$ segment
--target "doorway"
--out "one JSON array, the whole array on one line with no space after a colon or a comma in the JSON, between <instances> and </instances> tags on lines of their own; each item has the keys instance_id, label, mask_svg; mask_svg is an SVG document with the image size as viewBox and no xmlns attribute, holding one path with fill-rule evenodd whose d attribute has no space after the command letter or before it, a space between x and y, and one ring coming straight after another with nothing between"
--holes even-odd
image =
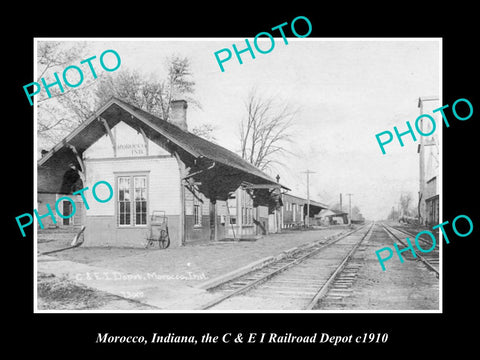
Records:
<instances>
[{"instance_id":1,"label":"doorway","mask_svg":"<svg viewBox=\"0 0 480 360\"><path fill-rule=\"evenodd\" d=\"M63 201L63 216L69 216L72 212L72 203L69 201ZM73 219L70 217L68 218L63 218L63 225L70 225L73 223Z\"/></svg>"}]
</instances>

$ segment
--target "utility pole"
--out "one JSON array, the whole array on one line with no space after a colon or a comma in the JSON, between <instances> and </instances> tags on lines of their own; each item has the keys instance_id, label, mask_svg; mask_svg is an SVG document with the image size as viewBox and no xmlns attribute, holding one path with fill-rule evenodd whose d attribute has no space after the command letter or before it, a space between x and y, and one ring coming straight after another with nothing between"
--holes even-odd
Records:
<instances>
[{"instance_id":1,"label":"utility pole","mask_svg":"<svg viewBox=\"0 0 480 360\"><path fill-rule=\"evenodd\" d=\"M309 175L314 173L316 172L311 171L308 169L304 172L307 176L307 211L306 226L309 227L310 208L310 203L309 186Z\"/></svg>"},{"instance_id":2,"label":"utility pole","mask_svg":"<svg viewBox=\"0 0 480 360\"><path fill-rule=\"evenodd\" d=\"M349 196L349 219L348 223L350 226L351 222L351 196L354 194L349 193L345 195Z\"/></svg>"}]
</instances>

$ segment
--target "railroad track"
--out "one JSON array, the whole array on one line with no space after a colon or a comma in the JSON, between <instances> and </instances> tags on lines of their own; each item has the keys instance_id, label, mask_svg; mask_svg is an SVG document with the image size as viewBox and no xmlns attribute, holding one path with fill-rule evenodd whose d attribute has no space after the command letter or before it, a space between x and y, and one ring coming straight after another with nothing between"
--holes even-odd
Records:
<instances>
[{"instance_id":1,"label":"railroad track","mask_svg":"<svg viewBox=\"0 0 480 360\"><path fill-rule=\"evenodd\" d=\"M348 287L348 282L352 282L352 269L348 267L349 261L364 240L370 237L375 224L371 222L332 241L304 249L263 268L249 273L208 290L219 296L201 307L202 310L211 309L241 309L298 310L311 310L327 294L333 282L342 283Z\"/></svg>"},{"instance_id":2,"label":"railroad track","mask_svg":"<svg viewBox=\"0 0 480 360\"><path fill-rule=\"evenodd\" d=\"M415 251L417 258L414 258L410 251L406 251L402 253L402 257L408 260L415 260L420 261L430 270L436 273L437 279L439 276L439 260L440 256L439 245L439 241L437 238L436 244L433 250L429 252L423 253L419 251ZM406 247L409 245L404 240L406 236L410 239L410 243L415 246L415 240L416 234L413 234L401 229L396 228L386 224L382 224L386 232L392 236L395 239ZM421 235L418 239L421 244L423 249L428 250L432 245L432 240L429 236Z\"/></svg>"}]
</instances>

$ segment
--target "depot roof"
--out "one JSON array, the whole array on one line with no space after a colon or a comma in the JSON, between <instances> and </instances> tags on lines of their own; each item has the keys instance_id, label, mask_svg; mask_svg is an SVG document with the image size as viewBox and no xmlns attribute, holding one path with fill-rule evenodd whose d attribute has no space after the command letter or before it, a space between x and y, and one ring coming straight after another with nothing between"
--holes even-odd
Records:
<instances>
[{"instance_id":1,"label":"depot roof","mask_svg":"<svg viewBox=\"0 0 480 360\"><path fill-rule=\"evenodd\" d=\"M38 161L39 168L62 168L62 172L68 169L68 164L76 161L76 157L69 145L73 146L78 154L82 153L107 132L103 120L111 128L122 121L136 129L141 129L150 140L175 152L186 165L193 168L201 164L214 163L219 165L215 170L217 175L228 174L231 178L241 176L242 180L257 184L263 184L275 187L287 188L279 184L272 178L233 152L182 129L139 108L117 98L113 97L87 120L69 134ZM55 192L51 184L42 184L38 181L39 191Z\"/></svg>"},{"instance_id":2,"label":"depot roof","mask_svg":"<svg viewBox=\"0 0 480 360\"><path fill-rule=\"evenodd\" d=\"M291 198L297 202L295 203L302 205L306 205L308 201L307 199L290 194L286 194L284 195L286 199ZM313 206L325 209L329 208L328 207L328 205L326 205L320 202L310 199L309 202L310 202L310 206Z\"/></svg>"}]
</instances>

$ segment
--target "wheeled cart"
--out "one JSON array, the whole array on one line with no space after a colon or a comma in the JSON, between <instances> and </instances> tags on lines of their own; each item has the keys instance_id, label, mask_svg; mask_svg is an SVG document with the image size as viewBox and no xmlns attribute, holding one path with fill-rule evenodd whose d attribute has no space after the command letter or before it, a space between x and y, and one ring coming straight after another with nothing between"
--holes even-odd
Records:
<instances>
[{"instance_id":1,"label":"wheeled cart","mask_svg":"<svg viewBox=\"0 0 480 360\"><path fill-rule=\"evenodd\" d=\"M169 247L170 243L168 228L168 218L165 213L165 211L158 210L154 210L152 213L149 228L150 229L146 244L146 248L154 248L158 246L161 249L165 249Z\"/></svg>"}]
</instances>

